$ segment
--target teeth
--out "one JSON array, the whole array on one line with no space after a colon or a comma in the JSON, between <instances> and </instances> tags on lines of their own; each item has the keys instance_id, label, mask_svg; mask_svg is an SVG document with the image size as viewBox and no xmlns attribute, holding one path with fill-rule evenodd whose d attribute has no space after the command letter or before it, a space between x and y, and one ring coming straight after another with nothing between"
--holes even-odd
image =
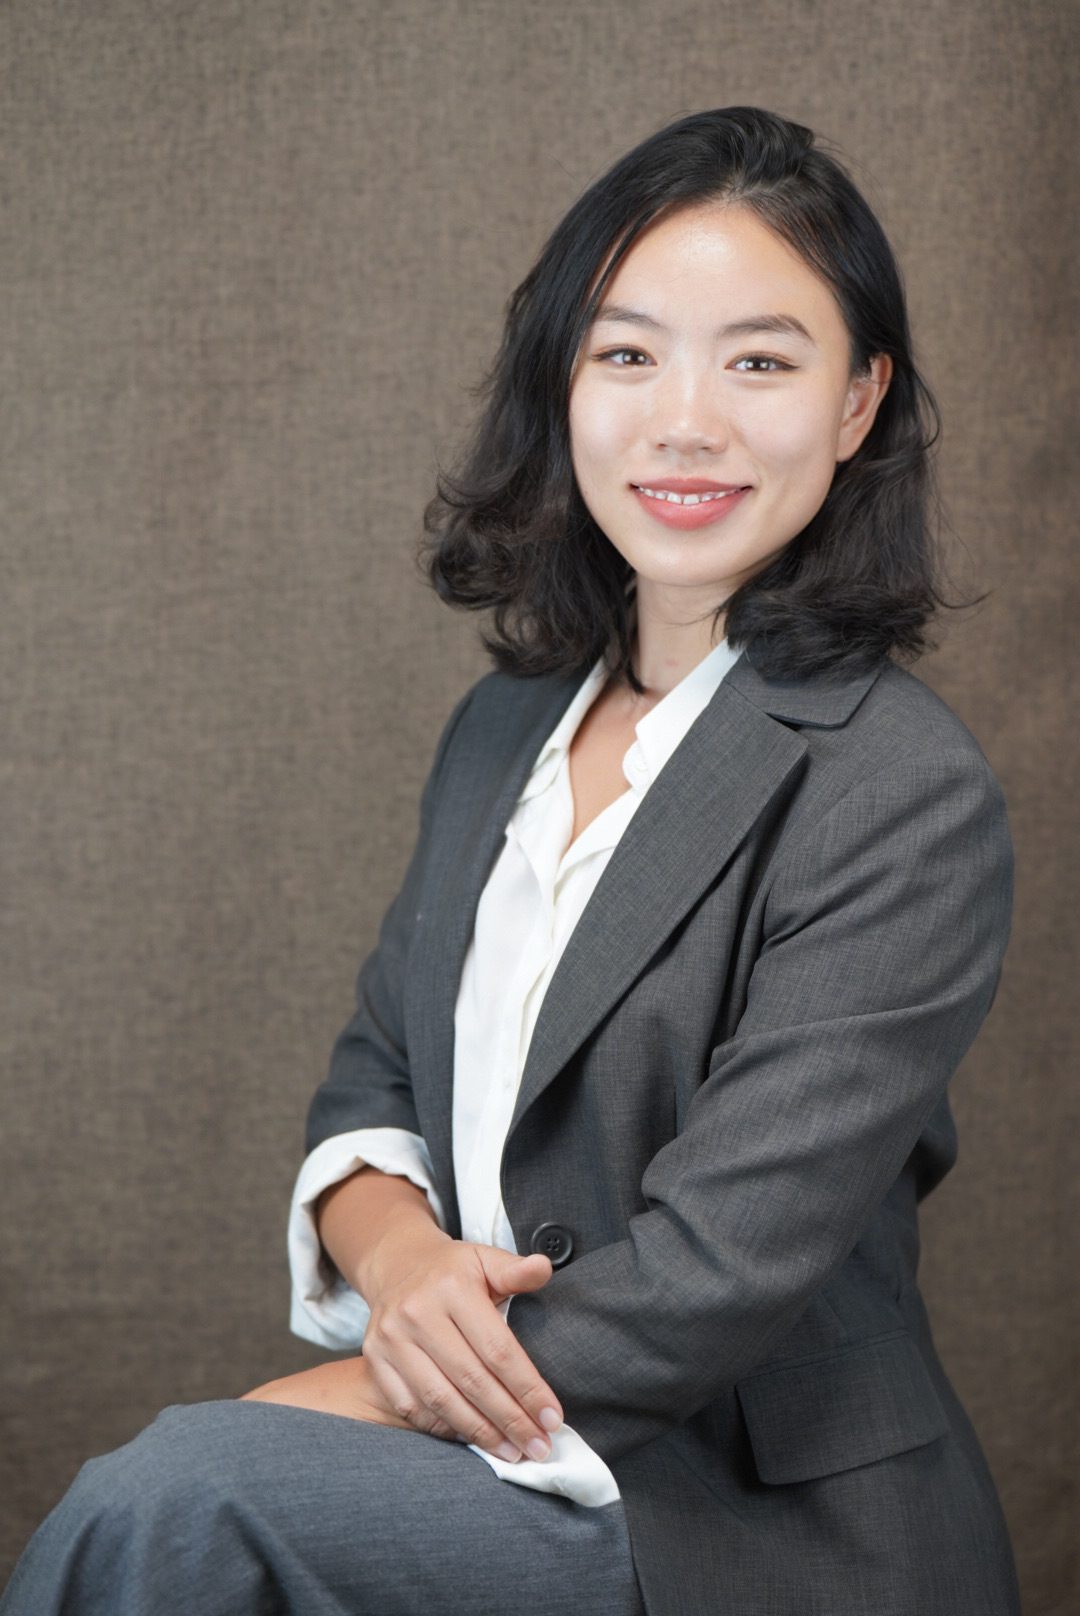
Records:
<instances>
[{"instance_id":1,"label":"teeth","mask_svg":"<svg viewBox=\"0 0 1080 1616\"><path fill-rule=\"evenodd\" d=\"M695 505L725 497L732 493L740 491L736 489L683 495L667 490L656 490L642 486L638 490L650 497L668 501L682 505Z\"/></svg>"}]
</instances>

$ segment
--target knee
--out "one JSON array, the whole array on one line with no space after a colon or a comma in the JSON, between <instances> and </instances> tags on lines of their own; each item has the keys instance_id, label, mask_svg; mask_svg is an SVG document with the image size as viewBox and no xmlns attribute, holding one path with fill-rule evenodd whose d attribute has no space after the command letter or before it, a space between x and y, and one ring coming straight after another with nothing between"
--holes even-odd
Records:
<instances>
[{"instance_id":1,"label":"knee","mask_svg":"<svg viewBox=\"0 0 1080 1616\"><path fill-rule=\"evenodd\" d=\"M240 1453L229 1466L221 1461L232 1433L228 1405L191 1405L166 1409L128 1444L84 1463L70 1488L34 1536L17 1571L18 1591L11 1604L12 1613L108 1613L132 1610L166 1613L247 1608L241 1595L245 1576L257 1580L261 1573L243 1553L235 1553L244 1460ZM229 1563L233 1582L226 1587L211 1589L206 1580L210 1570Z\"/></svg>"},{"instance_id":2,"label":"knee","mask_svg":"<svg viewBox=\"0 0 1080 1616\"><path fill-rule=\"evenodd\" d=\"M206 1439L209 1427L204 1405L175 1406L163 1410L151 1424L122 1447L85 1462L63 1501L69 1514L101 1524L114 1524L126 1533L152 1524L157 1520L191 1520L206 1506L215 1490L211 1483L211 1446Z\"/></svg>"}]
</instances>

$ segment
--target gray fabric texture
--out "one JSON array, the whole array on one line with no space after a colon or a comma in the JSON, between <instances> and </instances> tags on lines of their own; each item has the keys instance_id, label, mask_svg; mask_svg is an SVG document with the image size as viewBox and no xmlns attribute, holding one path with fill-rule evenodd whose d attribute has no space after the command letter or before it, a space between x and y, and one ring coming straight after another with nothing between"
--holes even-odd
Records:
<instances>
[{"instance_id":1,"label":"gray fabric texture","mask_svg":"<svg viewBox=\"0 0 1080 1616\"><path fill-rule=\"evenodd\" d=\"M514 1616L525 1610L547 1616L578 1610L594 1616L639 1616L642 1610L621 1502L595 1509L502 1483L480 1459L455 1443L396 1428L278 1405L236 1400L165 1408L148 1428L119 1450L86 1462L68 1493L33 1537L0 1603L1 1616L434 1616Z\"/></svg>"},{"instance_id":2,"label":"gray fabric texture","mask_svg":"<svg viewBox=\"0 0 1080 1616\"><path fill-rule=\"evenodd\" d=\"M719 1609L847 1616L873 1609L920 1616L1016 1616L1018 1597L1009 1536L980 1445L942 1370L917 1284L918 1206L954 1165L958 1145L947 1086L993 1002L1010 933L1014 857L1003 792L974 735L918 677L888 660L858 677L768 681L741 655L672 754L613 853L559 960L535 1025L502 1158L502 1194L518 1251L529 1252L552 1223L569 1236L570 1255L542 1289L513 1298L507 1322L562 1401L567 1420L611 1467L621 1491L649 1616ZM351 1128L396 1125L424 1135L450 1234L460 1236L451 1145L453 1007L474 912L510 813L538 749L578 688L578 675L522 680L492 672L466 691L446 722L422 797L419 837L403 884L357 977L355 1008L308 1114L307 1148ZM752 1514L767 1552L747 1561L728 1546L725 1510Z\"/></svg>"}]
</instances>

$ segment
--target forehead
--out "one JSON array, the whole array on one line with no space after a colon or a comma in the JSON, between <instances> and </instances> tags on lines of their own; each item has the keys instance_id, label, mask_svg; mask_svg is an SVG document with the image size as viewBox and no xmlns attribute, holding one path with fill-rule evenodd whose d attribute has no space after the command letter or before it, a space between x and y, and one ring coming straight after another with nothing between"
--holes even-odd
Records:
<instances>
[{"instance_id":1,"label":"forehead","mask_svg":"<svg viewBox=\"0 0 1080 1616\"><path fill-rule=\"evenodd\" d=\"M715 326L718 311L734 321L752 314L790 312L818 341L847 337L842 315L832 289L806 261L748 208L737 204L711 203L678 210L652 222L633 244L607 284L593 320L602 321L609 306L640 310L667 325L666 315L677 316L680 327L697 316ZM593 287L601 279L602 270L594 278Z\"/></svg>"}]
</instances>

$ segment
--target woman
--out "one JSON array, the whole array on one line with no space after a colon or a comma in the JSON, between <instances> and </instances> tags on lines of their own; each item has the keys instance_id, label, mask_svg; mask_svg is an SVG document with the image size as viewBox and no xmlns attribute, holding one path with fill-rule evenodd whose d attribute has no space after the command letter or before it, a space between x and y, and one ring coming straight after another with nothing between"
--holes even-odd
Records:
<instances>
[{"instance_id":1,"label":"woman","mask_svg":"<svg viewBox=\"0 0 1080 1616\"><path fill-rule=\"evenodd\" d=\"M933 402L914 366L900 277L882 230L844 171L799 124L739 106L685 117L629 152L574 205L513 297L483 416L458 478L444 480L428 513L430 581L451 605L494 609L493 670L463 695L446 723L423 795L418 843L312 1107L290 1230L298 1334L364 1351L221 1402L168 1409L126 1448L88 1463L20 1562L3 1611L459 1611L722 1612L738 1616L1014 1616L1020 1607L1006 1526L977 1438L938 1360L917 1283L917 1206L956 1159L947 1084L992 1004L1010 928L1013 855L1001 790L976 740L952 711L889 653L919 654L938 596L926 519Z\"/></svg>"}]
</instances>

